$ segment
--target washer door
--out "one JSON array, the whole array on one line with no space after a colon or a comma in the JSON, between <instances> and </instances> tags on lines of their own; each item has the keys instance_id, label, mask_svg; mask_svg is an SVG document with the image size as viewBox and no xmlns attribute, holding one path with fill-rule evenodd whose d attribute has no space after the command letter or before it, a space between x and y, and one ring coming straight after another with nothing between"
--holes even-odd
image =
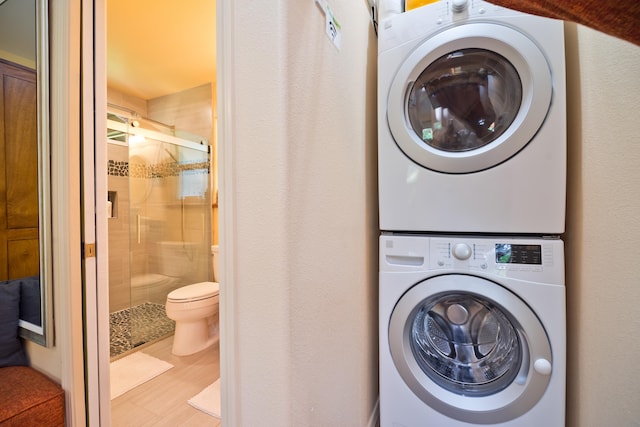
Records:
<instances>
[{"instance_id":1,"label":"washer door","mask_svg":"<svg viewBox=\"0 0 640 427\"><path fill-rule=\"evenodd\" d=\"M552 88L551 72L545 56L532 40L512 28L496 24L473 23L457 26L439 33L420 44L404 61L393 80L389 91L387 113L390 130L399 148L415 162L431 170L446 173L472 173L493 167L507 160L521 150L534 136L544 121L551 104Z\"/></svg>"},{"instance_id":2,"label":"washer door","mask_svg":"<svg viewBox=\"0 0 640 427\"><path fill-rule=\"evenodd\" d=\"M431 278L417 284L401 297L392 313L389 325L389 345L396 368L404 381L417 397L434 409L449 417L475 424L489 424L505 422L518 417L533 407L543 395L549 382L552 369L552 357L550 343L543 327L538 318L522 300L495 282L469 275L451 274Z\"/></svg>"}]
</instances>

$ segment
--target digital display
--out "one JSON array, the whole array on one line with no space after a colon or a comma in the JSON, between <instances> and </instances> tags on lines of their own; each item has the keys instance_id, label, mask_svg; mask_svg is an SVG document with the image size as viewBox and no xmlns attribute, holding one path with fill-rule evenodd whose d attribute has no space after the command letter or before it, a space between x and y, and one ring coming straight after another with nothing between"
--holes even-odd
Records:
<instances>
[{"instance_id":1,"label":"digital display","mask_svg":"<svg viewBox=\"0 0 640 427\"><path fill-rule=\"evenodd\" d=\"M542 265L542 256L541 245L524 245L504 244L500 243L495 245L496 263L501 264L525 264Z\"/></svg>"}]
</instances>

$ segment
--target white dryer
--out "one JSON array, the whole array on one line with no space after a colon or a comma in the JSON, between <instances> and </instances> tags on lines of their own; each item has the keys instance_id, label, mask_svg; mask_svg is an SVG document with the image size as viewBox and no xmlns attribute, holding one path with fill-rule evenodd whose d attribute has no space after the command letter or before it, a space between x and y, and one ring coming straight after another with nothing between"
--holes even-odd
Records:
<instances>
[{"instance_id":1,"label":"white dryer","mask_svg":"<svg viewBox=\"0 0 640 427\"><path fill-rule=\"evenodd\" d=\"M380 343L380 411L381 427L419 427L426 426L451 427L474 426L563 427L565 422L566 326L563 241L556 239L537 239L386 234L380 237L380 291L379 295Z\"/></svg>"},{"instance_id":2,"label":"white dryer","mask_svg":"<svg viewBox=\"0 0 640 427\"><path fill-rule=\"evenodd\" d=\"M478 0L455 0L438 2L403 13L387 15L379 24L378 71L379 181L380 229L390 231L562 234L565 222L566 161L566 96L563 22L516 12Z\"/></svg>"}]
</instances>

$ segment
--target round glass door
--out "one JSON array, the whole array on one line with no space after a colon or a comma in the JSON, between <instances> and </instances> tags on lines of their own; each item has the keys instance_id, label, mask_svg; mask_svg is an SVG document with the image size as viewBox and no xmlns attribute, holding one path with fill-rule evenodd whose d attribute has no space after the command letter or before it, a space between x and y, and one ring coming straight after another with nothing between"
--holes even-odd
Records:
<instances>
[{"instance_id":1,"label":"round glass door","mask_svg":"<svg viewBox=\"0 0 640 427\"><path fill-rule=\"evenodd\" d=\"M387 121L394 140L403 153L416 163L433 171L456 174L478 172L498 165L515 155L529 143L543 124L551 104L552 90L551 72L545 56L531 39L514 29L499 24L473 23L449 28L425 40L409 53L398 69L389 89L387 100Z\"/></svg>"},{"instance_id":2,"label":"round glass door","mask_svg":"<svg viewBox=\"0 0 640 427\"><path fill-rule=\"evenodd\" d=\"M478 49L464 49L449 53L437 59L424 70L417 79L409 92L407 104L407 115L413 131L426 144L436 149L451 152L460 152L478 149L499 138L514 121L522 101L522 85L517 71L509 61L494 52Z\"/></svg>"},{"instance_id":3,"label":"round glass door","mask_svg":"<svg viewBox=\"0 0 640 427\"><path fill-rule=\"evenodd\" d=\"M437 384L454 393L470 396L481 396L498 392L502 390L512 383L520 370L523 358L519 336L522 332L517 324L511 320L501 307L481 296L458 293L445 293L428 298L422 302L413 313L411 323L411 351L422 371Z\"/></svg>"},{"instance_id":4,"label":"round glass door","mask_svg":"<svg viewBox=\"0 0 640 427\"><path fill-rule=\"evenodd\" d=\"M395 367L405 383L417 397L434 409L450 417L466 422L486 424L506 422L528 411L540 400L549 384L553 363L549 339L539 319L527 304L502 285L480 277L463 274L448 274L429 278L414 285L398 300L389 319L388 330L389 347Z\"/></svg>"}]
</instances>

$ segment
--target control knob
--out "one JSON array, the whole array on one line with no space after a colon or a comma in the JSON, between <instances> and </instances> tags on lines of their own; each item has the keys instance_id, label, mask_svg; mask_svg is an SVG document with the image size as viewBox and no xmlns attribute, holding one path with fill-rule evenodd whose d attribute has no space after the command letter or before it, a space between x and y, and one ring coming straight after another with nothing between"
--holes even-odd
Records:
<instances>
[{"instance_id":1,"label":"control knob","mask_svg":"<svg viewBox=\"0 0 640 427\"><path fill-rule=\"evenodd\" d=\"M453 0L452 3L452 11L455 13L461 13L467 8L468 0Z\"/></svg>"},{"instance_id":2,"label":"control knob","mask_svg":"<svg viewBox=\"0 0 640 427\"><path fill-rule=\"evenodd\" d=\"M452 254L456 259L461 260L466 260L471 257L472 253L472 250L470 246L464 243L458 243L453 246L452 250Z\"/></svg>"}]
</instances>

